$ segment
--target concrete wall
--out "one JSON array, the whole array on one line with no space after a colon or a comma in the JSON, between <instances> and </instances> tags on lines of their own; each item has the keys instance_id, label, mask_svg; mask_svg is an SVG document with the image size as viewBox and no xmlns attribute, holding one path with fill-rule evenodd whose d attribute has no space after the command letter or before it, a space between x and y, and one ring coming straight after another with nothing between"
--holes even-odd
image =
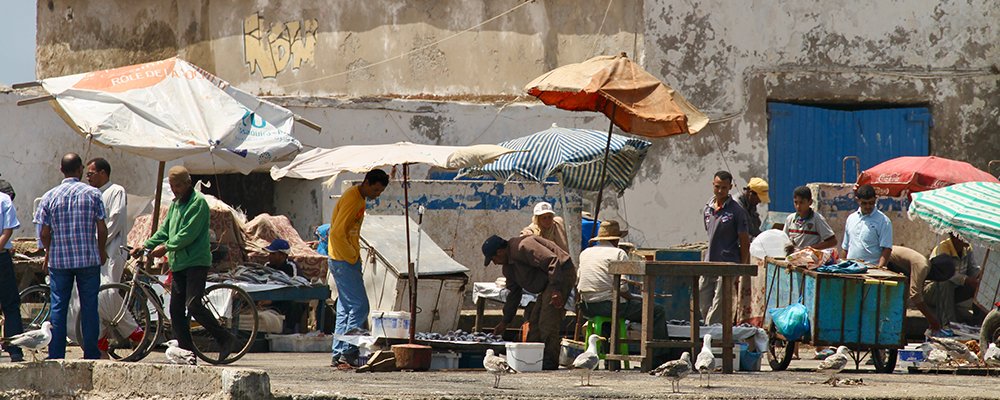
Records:
<instances>
[{"instance_id":1,"label":"concrete wall","mask_svg":"<svg viewBox=\"0 0 1000 400\"><path fill-rule=\"evenodd\" d=\"M564 193L560 184L514 183L505 184L494 181L430 181L412 180L410 187L411 220L417 221L417 207L424 206L423 230L444 252L469 269L470 282L490 282L501 276L501 269L496 267L483 268L482 242L491 235L496 234L506 238L518 235L521 229L530 224L533 206L542 200L552 203L556 215L564 218L568 226L580 227L580 197L572 191ZM403 215L405 205L401 184L394 180L378 199L374 201L368 212L374 215ZM580 250L580 232L576 230L567 233L570 237L570 252L576 259ZM332 211L332 205L323 215L329 215Z\"/></svg>"},{"instance_id":2,"label":"concrete wall","mask_svg":"<svg viewBox=\"0 0 1000 400\"><path fill-rule=\"evenodd\" d=\"M493 143L542 130L554 122L564 126L606 129L606 120L600 115L559 111L530 102L513 102L526 82L554 66L581 61L593 53L626 52L717 120L697 136L656 140L634 186L623 198L609 198L604 215L627 220L635 243L647 248L705 239L698 211L710 195L710 178L718 168L733 171L739 186L753 176L767 176L767 101L842 103L925 104L932 110L931 153L966 160L983 169L1000 151L1000 91L996 64L1000 56L1000 3L991 0L823 1L651 0L615 1L604 19L605 1L534 1L481 28L438 44L433 44L521 3L514 1L327 1L304 6L297 2L176 2L95 0L86 2L39 1L38 76L43 77L152 60L178 54L244 89L266 95L327 128L322 135L300 134L302 142L326 147L355 143L386 143L401 140L440 144ZM278 183L278 212L314 215L319 203L314 197L298 201L293 194L314 192L315 184ZM406 96L410 101L387 99Z\"/></svg>"},{"instance_id":3,"label":"concrete wall","mask_svg":"<svg viewBox=\"0 0 1000 400\"><path fill-rule=\"evenodd\" d=\"M928 225L922 220L910 220L907 214L908 201L904 199L888 198L880 198L876 208L888 216L893 225L893 244L909 247L928 257L933 249L942 238L929 229ZM833 229L840 244L843 243L845 225L848 216L857 210L858 206L853 191L853 184L818 183L808 185L813 192L814 204L815 209L826 218Z\"/></svg>"}]
</instances>

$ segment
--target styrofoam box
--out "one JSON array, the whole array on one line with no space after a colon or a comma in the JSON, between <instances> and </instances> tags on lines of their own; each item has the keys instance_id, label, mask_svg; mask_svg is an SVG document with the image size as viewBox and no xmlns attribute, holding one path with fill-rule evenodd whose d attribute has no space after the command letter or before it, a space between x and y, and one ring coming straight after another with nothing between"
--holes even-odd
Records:
<instances>
[{"instance_id":1,"label":"styrofoam box","mask_svg":"<svg viewBox=\"0 0 1000 400\"><path fill-rule=\"evenodd\" d=\"M410 313L401 311L375 311L370 313L369 322L371 329L371 335L375 337L396 338L408 338L410 325Z\"/></svg>"},{"instance_id":2,"label":"styrofoam box","mask_svg":"<svg viewBox=\"0 0 1000 400\"><path fill-rule=\"evenodd\" d=\"M268 334L269 348L271 352L294 352L298 353L313 352L331 352L333 335L310 336L299 334L284 335Z\"/></svg>"},{"instance_id":3,"label":"styrofoam box","mask_svg":"<svg viewBox=\"0 0 1000 400\"><path fill-rule=\"evenodd\" d=\"M445 370L458 369L460 356L459 354L452 352L434 352L431 359L430 370Z\"/></svg>"},{"instance_id":4,"label":"styrofoam box","mask_svg":"<svg viewBox=\"0 0 1000 400\"><path fill-rule=\"evenodd\" d=\"M506 343L506 358L509 365L518 372L537 372L542 370L543 364L544 343Z\"/></svg>"},{"instance_id":5,"label":"styrofoam box","mask_svg":"<svg viewBox=\"0 0 1000 400\"><path fill-rule=\"evenodd\" d=\"M717 368L721 368L723 360L722 359L722 347L712 347L711 349L713 354L715 357L715 364ZM738 369L740 364L740 356L741 354L739 346L734 344L733 352L734 354L733 361L734 369ZM698 355L692 355L692 363L696 361Z\"/></svg>"}]
</instances>

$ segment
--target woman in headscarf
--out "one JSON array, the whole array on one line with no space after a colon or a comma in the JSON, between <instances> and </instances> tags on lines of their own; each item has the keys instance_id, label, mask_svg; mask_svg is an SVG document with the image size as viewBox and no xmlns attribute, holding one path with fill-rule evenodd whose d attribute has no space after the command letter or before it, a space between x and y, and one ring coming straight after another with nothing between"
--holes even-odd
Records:
<instances>
[{"instance_id":1,"label":"woman in headscarf","mask_svg":"<svg viewBox=\"0 0 1000 400\"><path fill-rule=\"evenodd\" d=\"M569 252L568 243L564 222L562 218L556 216L551 204L547 202L540 202L534 206L532 223L520 231L522 236L536 235L554 242L565 251Z\"/></svg>"}]
</instances>

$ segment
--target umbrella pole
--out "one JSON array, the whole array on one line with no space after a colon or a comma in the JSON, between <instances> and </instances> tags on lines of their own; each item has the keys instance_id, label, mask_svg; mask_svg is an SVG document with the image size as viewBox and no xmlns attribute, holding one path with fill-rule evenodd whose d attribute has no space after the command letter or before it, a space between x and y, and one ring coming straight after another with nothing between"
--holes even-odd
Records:
<instances>
[{"instance_id":1,"label":"umbrella pole","mask_svg":"<svg viewBox=\"0 0 1000 400\"><path fill-rule=\"evenodd\" d=\"M416 306L417 297L416 288L416 283L415 267L411 257L409 213L408 186L408 164L403 163L403 170L404 207L406 231L407 253L408 275L408 279L410 299L409 300L410 305L409 310L410 314L409 339L409 344L415 344Z\"/></svg>"},{"instance_id":2,"label":"umbrella pole","mask_svg":"<svg viewBox=\"0 0 1000 400\"><path fill-rule=\"evenodd\" d=\"M597 199L595 204L594 219L595 222L592 226L591 238L592 237L596 236L598 219L603 196L603 192L605 185L607 164L609 160L610 146L612 138L612 134L614 125L614 116L616 111L617 105L616 103L612 103L612 112L609 117L610 119L607 142L601 172L600 186L598 192Z\"/></svg>"},{"instance_id":3,"label":"umbrella pole","mask_svg":"<svg viewBox=\"0 0 1000 400\"><path fill-rule=\"evenodd\" d=\"M154 234L158 228L160 214L159 210L161 206L162 188L162 181L164 176L165 162L160 161L158 165L157 180L157 184L155 192L154 205L152 216L151 230L150 235Z\"/></svg>"},{"instance_id":4,"label":"umbrella pole","mask_svg":"<svg viewBox=\"0 0 1000 400\"><path fill-rule=\"evenodd\" d=\"M162 182L164 174L165 162L161 161L158 163L158 167L154 203L154 209L152 213L152 219L151 223L150 238L157 231L159 223L160 212L162 192ZM147 269L153 264L153 260L151 256L146 261L145 265Z\"/></svg>"}]
</instances>

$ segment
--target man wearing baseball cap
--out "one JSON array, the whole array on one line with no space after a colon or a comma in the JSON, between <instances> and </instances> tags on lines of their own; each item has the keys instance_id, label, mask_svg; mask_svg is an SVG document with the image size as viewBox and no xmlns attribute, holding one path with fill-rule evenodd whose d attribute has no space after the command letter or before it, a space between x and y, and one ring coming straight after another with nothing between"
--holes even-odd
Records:
<instances>
[{"instance_id":1,"label":"man wearing baseball cap","mask_svg":"<svg viewBox=\"0 0 1000 400\"><path fill-rule=\"evenodd\" d=\"M288 258L291 248L289 242L280 238L276 238L266 247L262 249L268 253L268 260L265 266L281 271L291 278L298 275L298 269L296 264ZM304 305L293 301L276 301L271 304L286 318L283 321L282 334L288 334L297 333L297 326L300 322L304 313Z\"/></svg>"},{"instance_id":2,"label":"man wearing baseball cap","mask_svg":"<svg viewBox=\"0 0 1000 400\"><path fill-rule=\"evenodd\" d=\"M494 334L502 334L515 315L524 292L539 293L536 303L527 319L529 325L528 342L544 342L543 370L558 370L560 347L560 327L565 315L565 303L571 288L575 285L576 269L568 253L551 241L539 236L520 236L506 240L494 234L483 243L482 250L485 257L484 266L494 264L502 266L502 271L509 293L504 304L502 321L494 328Z\"/></svg>"},{"instance_id":3,"label":"man wearing baseball cap","mask_svg":"<svg viewBox=\"0 0 1000 400\"><path fill-rule=\"evenodd\" d=\"M751 241L761 233L762 220L758 212L757 207L761 203L765 204L769 203L768 183L764 179L757 177L753 177L737 198L739 205L746 210L749 217L749 233Z\"/></svg>"},{"instance_id":4,"label":"man wearing baseball cap","mask_svg":"<svg viewBox=\"0 0 1000 400\"><path fill-rule=\"evenodd\" d=\"M569 252L568 242L563 219L556 216L551 204L547 202L539 202L534 206L532 223L520 231L522 236L527 236L531 235L540 236L553 242L565 251Z\"/></svg>"}]
</instances>

